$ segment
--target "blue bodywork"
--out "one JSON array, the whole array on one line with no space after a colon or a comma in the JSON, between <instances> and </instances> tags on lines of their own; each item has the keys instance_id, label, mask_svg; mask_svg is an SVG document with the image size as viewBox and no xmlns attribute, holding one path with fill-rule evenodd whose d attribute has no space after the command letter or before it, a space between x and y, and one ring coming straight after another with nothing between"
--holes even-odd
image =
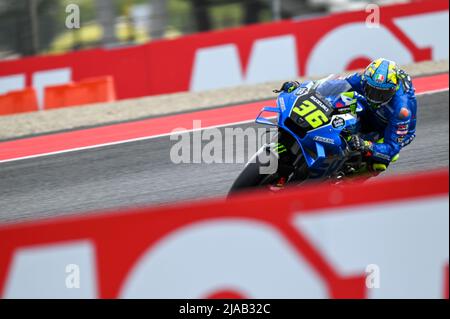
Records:
<instances>
[{"instance_id":1,"label":"blue bodywork","mask_svg":"<svg viewBox=\"0 0 450 319\"><path fill-rule=\"evenodd\" d=\"M314 129L309 130L302 138L285 125L286 120L290 117L293 108L298 99L305 94L302 94L315 85L315 90L318 92L330 102L330 106L335 107L336 102L341 101L340 94L349 88L337 87L333 85L332 80L324 80L319 86L313 82L305 82L301 86L291 93L282 92L278 97L277 102L277 107L264 107L256 119L257 123L268 125L277 126L289 133L294 137L299 146L310 171L311 178L322 178L330 176L340 168L347 159L346 151L347 147L347 143L340 135L344 129L356 130L358 122L357 117L353 114L336 114L332 116L330 120L323 125ZM278 114L276 123L262 116L262 112L270 112ZM332 124L337 117L343 118L342 126L334 127ZM356 112L362 111L362 106L358 104Z\"/></svg>"}]
</instances>

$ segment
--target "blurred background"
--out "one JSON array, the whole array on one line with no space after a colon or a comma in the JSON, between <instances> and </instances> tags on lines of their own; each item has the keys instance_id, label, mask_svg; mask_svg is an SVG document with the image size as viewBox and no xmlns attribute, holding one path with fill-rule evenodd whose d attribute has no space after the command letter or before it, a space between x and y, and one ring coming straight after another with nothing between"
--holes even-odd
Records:
<instances>
[{"instance_id":1,"label":"blurred background","mask_svg":"<svg viewBox=\"0 0 450 319\"><path fill-rule=\"evenodd\" d=\"M164 38L174 38L187 34L229 28L256 23L266 22L288 18L298 19L343 11L364 9L368 3L384 4L410 2L406 0L240 0L0 0L0 60L40 54L53 54L98 47L113 47L140 44ZM77 4L80 9L80 29L69 29L64 25L67 17L66 8L69 4Z\"/></svg>"}]
</instances>

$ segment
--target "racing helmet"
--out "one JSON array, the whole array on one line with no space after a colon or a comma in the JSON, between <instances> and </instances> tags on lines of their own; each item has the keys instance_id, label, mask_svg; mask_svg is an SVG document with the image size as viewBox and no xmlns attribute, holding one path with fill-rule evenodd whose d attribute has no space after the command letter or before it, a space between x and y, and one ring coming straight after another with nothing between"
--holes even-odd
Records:
<instances>
[{"instance_id":1,"label":"racing helmet","mask_svg":"<svg viewBox=\"0 0 450 319\"><path fill-rule=\"evenodd\" d=\"M362 83L365 97L372 106L379 107L389 102L395 94L399 88L398 68L395 62L383 58L379 58L367 66L362 77Z\"/></svg>"}]
</instances>

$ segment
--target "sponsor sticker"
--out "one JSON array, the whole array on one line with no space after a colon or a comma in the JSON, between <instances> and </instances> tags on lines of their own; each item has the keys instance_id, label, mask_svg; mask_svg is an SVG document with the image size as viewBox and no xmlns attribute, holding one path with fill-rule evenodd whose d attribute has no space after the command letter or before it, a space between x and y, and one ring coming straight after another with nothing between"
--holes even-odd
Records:
<instances>
[{"instance_id":1,"label":"sponsor sticker","mask_svg":"<svg viewBox=\"0 0 450 319\"><path fill-rule=\"evenodd\" d=\"M313 139L316 141L325 143L330 144L335 144L334 140L333 139L320 136L315 136Z\"/></svg>"},{"instance_id":2,"label":"sponsor sticker","mask_svg":"<svg viewBox=\"0 0 450 319\"><path fill-rule=\"evenodd\" d=\"M313 95L309 98L312 100L318 105L326 112L329 112L329 108L326 106L325 105L322 101Z\"/></svg>"},{"instance_id":3,"label":"sponsor sticker","mask_svg":"<svg viewBox=\"0 0 450 319\"><path fill-rule=\"evenodd\" d=\"M339 108L338 111L340 114L345 114L351 112L351 108L349 107L342 107L344 108Z\"/></svg>"},{"instance_id":4,"label":"sponsor sticker","mask_svg":"<svg viewBox=\"0 0 450 319\"><path fill-rule=\"evenodd\" d=\"M284 97L279 97L278 101L281 109L283 111L285 111L286 107L285 106L285 102L283 98Z\"/></svg>"},{"instance_id":5,"label":"sponsor sticker","mask_svg":"<svg viewBox=\"0 0 450 319\"><path fill-rule=\"evenodd\" d=\"M309 91L309 87L300 87L295 94L295 95L300 96L302 96L308 93Z\"/></svg>"},{"instance_id":6,"label":"sponsor sticker","mask_svg":"<svg viewBox=\"0 0 450 319\"><path fill-rule=\"evenodd\" d=\"M391 160L390 156L386 154L375 152L373 155L373 156L389 161Z\"/></svg>"},{"instance_id":7,"label":"sponsor sticker","mask_svg":"<svg viewBox=\"0 0 450 319\"><path fill-rule=\"evenodd\" d=\"M333 128L339 128L344 126L345 125L345 121L341 117L337 117L333 119L332 124Z\"/></svg>"}]
</instances>

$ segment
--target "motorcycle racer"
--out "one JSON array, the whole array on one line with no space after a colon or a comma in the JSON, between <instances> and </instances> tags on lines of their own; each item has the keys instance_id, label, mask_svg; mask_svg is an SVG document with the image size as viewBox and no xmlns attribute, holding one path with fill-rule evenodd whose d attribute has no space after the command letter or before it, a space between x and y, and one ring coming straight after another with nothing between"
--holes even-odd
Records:
<instances>
[{"instance_id":1,"label":"motorcycle racer","mask_svg":"<svg viewBox=\"0 0 450 319\"><path fill-rule=\"evenodd\" d=\"M363 98L364 111L360 112L360 134L355 134L348 138L349 149L361 152L368 164L368 171L374 176L386 170L390 163L398 159L400 150L411 143L415 139L417 108L417 102L413 85L410 76L404 71L398 68L395 62L381 58L374 61L361 73L355 73L339 81L347 81L349 85L348 98L352 100ZM300 86L299 82L292 81L284 83L280 91L291 93Z\"/></svg>"}]
</instances>

